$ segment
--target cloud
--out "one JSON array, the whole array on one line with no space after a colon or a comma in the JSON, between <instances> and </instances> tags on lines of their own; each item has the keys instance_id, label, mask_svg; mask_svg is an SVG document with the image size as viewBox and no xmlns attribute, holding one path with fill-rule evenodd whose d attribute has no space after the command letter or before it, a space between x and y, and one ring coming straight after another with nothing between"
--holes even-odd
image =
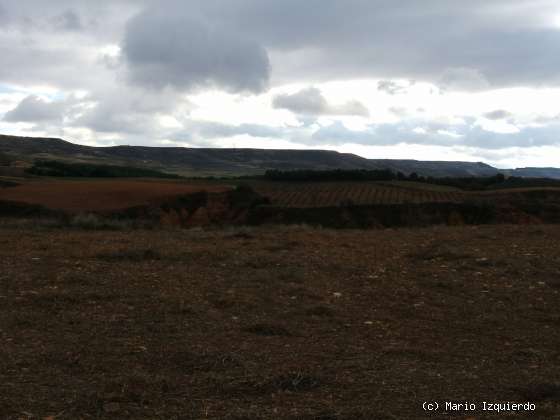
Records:
<instances>
[{"instance_id":1,"label":"cloud","mask_svg":"<svg viewBox=\"0 0 560 420\"><path fill-rule=\"evenodd\" d=\"M404 94L407 93L407 86L403 86L400 84L394 81L388 80L382 80L378 82L378 84L377 89L390 95Z\"/></svg>"},{"instance_id":2,"label":"cloud","mask_svg":"<svg viewBox=\"0 0 560 420\"><path fill-rule=\"evenodd\" d=\"M8 20L8 15L6 10L4 6L1 3L0 6L0 24L7 24L9 19Z\"/></svg>"},{"instance_id":3,"label":"cloud","mask_svg":"<svg viewBox=\"0 0 560 420\"><path fill-rule=\"evenodd\" d=\"M88 64L75 60L93 43L120 43L125 47L123 56L130 68L130 79L139 85L152 87L171 86L181 89L214 86L231 91L261 92L272 82L319 83L323 81L371 78L418 80L436 82L442 78L442 69L449 69L446 79L468 90L479 74L493 87L514 86L552 86L560 84L560 33L554 19L560 12L557 0L473 0L467 3L438 0L395 2L387 0L307 0L304 5L300 0L204 0L168 0L162 3L145 0L116 0L109 2L94 2L83 0L27 0L23 2L4 2L5 15L21 23L21 38L32 39L34 52L54 52L45 45L58 45L56 64L71 61L85 80ZM8 64L22 72L18 79L41 78L28 67L49 67L48 61L38 58L18 42L0 37L0 51L3 57L26 50L25 59L8 58ZM60 27L69 29L82 27L82 33L90 39L55 40L30 33L30 29L47 26L39 23L56 16ZM63 83L65 76L75 80L76 76L65 72L57 81ZM457 69L470 70L470 74L457 74ZM61 59L60 51L65 49L72 50ZM88 24L93 21L103 22L95 27ZM59 48L64 40L68 48ZM0 78L9 71L5 69L0 74ZM482 85L474 83L475 91Z\"/></svg>"},{"instance_id":4,"label":"cloud","mask_svg":"<svg viewBox=\"0 0 560 420\"><path fill-rule=\"evenodd\" d=\"M340 105L330 105L319 89L311 87L302 90L293 94L281 94L274 97L272 103L274 108L281 109L286 109L297 114L316 116L325 115L342 115L365 116L369 116L369 110L360 101L350 101Z\"/></svg>"},{"instance_id":5,"label":"cloud","mask_svg":"<svg viewBox=\"0 0 560 420\"><path fill-rule=\"evenodd\" d=\"M481 71L471 68L448 68L443 73L439 81L441 87L446 90L473 91L481 91L489 88L490 84Z\"/></svg>"},{"instance_id":6,"label":"cloud","mask_svg":"<svg viewBox=\"0 0 560 420\"><path fill-rule=\"evenodd\" d=\"M149 137L157 135L158 131L162 129L159 122L159 116L172 114L181 101L178 94L169 90L159 91L145 91L138 89L121 87L114 90L101 91L84 99L88 104L80 116L73 121L72 125L76 127L85 127L99 133L121 133L139 135L143 134Z\"/></svg>"},{"instance_id":7,"label":"cloud","mask_svg":"<svg viewBox=\"0 0 560 420\"><path fill-rule=\"evenodd\" d=\"M509 118L513 116L513 114L505 110L496 110L483 114L484 117L491 120L501 120Z\"/></svg>"},{"instance_id":8,"label":"cloud","mask_svg":"<svg viewBox=\"0 0 560 420\"><path fill-rule=\"evenodd\" d=\"M560 123L545 127L529 127L512 132L490 131L479 125L471 118L468 123L463 125L439 124L428 121L405 121L393 124L377 124L371 125L365 130L352 130L348 128L340 121L336 121L331 125L322 127L314 132L310 139L314 145L341 145L349 143L376 146L386 146L402 144L432 145L452 147L459 146L476 148L482 150L497 150L514 147L525 148L560 145L560 139L557 134L560 130Z\"/></svg>"},{"instance_id":9,"label":"cloud","mask_svg":"<svg viewBox=\"0 0 560 420\"><path fill-rule=\"evenodd\" d=\"M206 139L215 139L215 145L228 144L226 140L268 145L281 138L309 146L340 146L349 142L393 146L402 142L443 148L466 147L495 151L514 146L521 151L539 144L557 148L560 125L556 104L560 101L560 32L556 16L560 15L558 0L472 0L467 3L437 0L395 2L388 0L180 0L118 0L95 2L88 0L0 0L0 101L6 114L1 129L20 133L27 125L16 125L14 121L29 122L50 132L64 131L86 133L89 139L116 139L120 142L154 144L181 130L203 145ZM272 92L288 92L289 86L316 87L274 96ZM189 113L189 98L201 109ZM81 100L49 100L44 98L72 98L74 93Z\"/></svg>"},{"instance_id":10,"label":"cloud","mask_svg":"<svg viewBox=\"0 0 560 420\"><path fill-rule=\"evenodd\" d=\"M84 29L80 16L76 12L72 10L66 10L66 11L51 18L51 22L55 29L63 31L79 31Z\"/></svg>"},{"instance_id":11,"label":"cloud","mask_svg":"<svg viewBox=\"0 0 560 420\"><path fill-rule=\"evenodd\" d=\"M218 87L230 92L247 92L258 93L266 90L269 81L270 65L266 50L256 42L215 23L210 23L194 17L183 9L169 8L162 9L159 5L156 9L148 9L128 22L122 47L123 55L128 65L130 80L137 85L155 88L171 87L186 90L198 88Z\"/></svg>"},{"instance_id":12,"label":"cloud","mask_svg":"<svg viewBox=\"0 0 560 420\"><path fill-rule=\"evenodd\" d=\"M491 86L559 84L560 78L556 70L560 64L560 32L551 24L551 16L558 15L558 3L552 0L533 1L529 0L509 0L458 2L435 0L402 3L385 0L308 0L303 7L300 0L287 0L280 2L269 0L231 1L217 12L215 7L216 1L209 0L202 13L257 40L271 52L275 77L287 82L291 81L372 78L402 78L437 82L441 76L442 69L450 69L451 82L457 80L461 89L469 89L471 84L463 80L465 76L472 81L474 73L482 74ZM459 69L464 69L463 74L456 74ZM479 90L480 84L475 83L474 88Z\"/></svg>"},{"instance_id":13,"label":"cloud","mask_svg":"<svg viewBox=\"0 0 560 420\"><path fill-rule=\"evenodd\" d=\"M273 127L257 124L249 124L231 125L212 122L192 121L187 126L188 129L195 133L200 137L206 139L210 139L234 137L240 135L248 135L253 137L270 138L281 138L286 135L287 129Z\"/></svg>"},{"instance_id":14,"label":"cloud","mask_svg":"<svg viewBox=\"0 0 560 420\"><path fill-rule=\"evenodd\" d=\"M2 121L18 123L19 122L31 123L54 122L56 121L61 122L67 104L61 101L55 102L49 102L31 94L25 98L13 109L5 114Z\"/></svg>"}]
</instances>

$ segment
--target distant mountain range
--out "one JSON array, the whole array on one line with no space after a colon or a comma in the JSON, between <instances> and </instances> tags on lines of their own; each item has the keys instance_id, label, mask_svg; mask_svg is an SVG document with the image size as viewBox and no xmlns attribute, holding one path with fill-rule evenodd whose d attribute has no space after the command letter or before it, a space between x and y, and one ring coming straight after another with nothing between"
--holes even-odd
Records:
<instances>
[{"instance_id":1,"label":"distant mountain range","mask_svg":"<svg viewBox=\"0 0 560 420\"><path fill-rule=\"evenodd\" d=\"M214 175L219 176L260 174L269 169L288 170L304 169L317 170L340 169L389 169L407 174L414 172L422 176L445 177L493 176L502 173L514 176L560 179L560 168L527 168L500 170L484 163L402 160L368 159L352 154L320 150L227 149L129 146L95 147L79 145L55 138L32 138L0 135L0 153L9 158L30 163L36 159L45 159L102 164L125 165L153 169L188 176L201 176Z\"/></svg>"}]
</instances>

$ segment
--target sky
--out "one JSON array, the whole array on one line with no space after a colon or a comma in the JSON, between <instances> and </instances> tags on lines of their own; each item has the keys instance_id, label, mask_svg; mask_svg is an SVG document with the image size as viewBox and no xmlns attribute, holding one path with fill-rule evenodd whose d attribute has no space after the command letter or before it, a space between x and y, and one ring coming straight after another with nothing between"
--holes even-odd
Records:
<instances>
[{"instance_id":1,"label":"sky","mask_svg":"<svg viewBox=\"0 0 560 420\"><path fill-rule=\"evenodd\" d=\"M158 146L317 149L337 150L371 158L482 161L501 168L560 166L560 3L556 0L472 0L468 2L445 0L253 0L0 0L0 134L59 137L79 144L105 146L124 144Z\"/></svg>"}]
</instances>

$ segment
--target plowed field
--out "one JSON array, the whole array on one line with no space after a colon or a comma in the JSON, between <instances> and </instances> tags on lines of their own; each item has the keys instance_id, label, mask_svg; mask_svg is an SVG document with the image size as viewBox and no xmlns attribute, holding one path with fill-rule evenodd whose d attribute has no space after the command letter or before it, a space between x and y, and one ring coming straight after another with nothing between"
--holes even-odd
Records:
<instances>
[{"instance_id":1,"label":"plowed field","mask_svg":"<svg viewBox=\"0 0 560 420\"><path fill-rule=\"evenodd\" d=\"M114 180L72 181L52 181L46 180L27 182L17 187L0 189L0 200L16 201L42 205L52 209L58 209L72 212L114 210L140 205L170 197L200 191L221 192L231 188L227 186L174 181L150 180Z\"/></svg>"},{"instance_id":2,"label":"plowed field","mask_svg":"<svg viewBox=\"0 0 560 420\"><path fill-rule=\"evenodd\" d=\"M416 188L406 188L370 182L354 182L350 183L318 183L268 184L256 185L256 191L270 198L272 204L284 207L297 207L301 208L320 207L331 207L346 204L360 205L417 203L438 202L456 202L464 199L465 194L458 191L447 191Z\"/></svg>"}]
</instances>

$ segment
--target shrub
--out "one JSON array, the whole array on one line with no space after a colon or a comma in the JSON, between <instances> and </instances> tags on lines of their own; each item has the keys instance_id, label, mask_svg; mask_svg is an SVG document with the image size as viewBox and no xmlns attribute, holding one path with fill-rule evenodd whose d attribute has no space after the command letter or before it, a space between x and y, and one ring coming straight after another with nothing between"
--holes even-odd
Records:
<instances>
[{"instance_id":1,"label":"shrub","mask_svg":"<svg viewBox=\"0 0 560 420\"><path fill-rule=\"evenodd\" d=\"M126 229L131 227L129 222L123 220L109 219L103 218L97 215L90 213L82 213L73 217L70 222L70 226L78 228L88 230L117 230Z\"/></svg>"}]
</instances>

